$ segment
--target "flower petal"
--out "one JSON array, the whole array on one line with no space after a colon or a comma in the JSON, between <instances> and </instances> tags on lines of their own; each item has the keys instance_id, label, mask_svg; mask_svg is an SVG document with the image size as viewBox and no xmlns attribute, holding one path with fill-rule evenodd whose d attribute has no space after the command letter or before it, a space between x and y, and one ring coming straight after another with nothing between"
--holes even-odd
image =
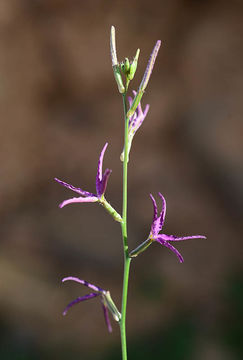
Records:
<instances>
[{"instance_id":1,"label":"flower petal","mask_svg":"<svg viewBox=\"0 0 243 360\"><path fill-rule=\"evenodd\" d=\"M136 120L137 114L136 109L134 113L130 118L129 116L129 125L128 123L129 127L130 127L134 120L135 118ZM132 97L129 96L128 98L129 108L131 108L133 101ZM135 98L136 95L136 91L135 90L132 91Z\"/></svg>"},{"instance_id":2,"label":"flower petal","mask_svg":"<svg viewBox=\"0 0 243 360\"><path fill-rule=\"evenodd\" d=\"M102 301L102 306L104 314L105 321L109 332L111 333L112 332L112 328L111 323L109 317L107 305L106 307Z\"/></svg>"},{"instance_id":3,"label":"flower petal","mask_svg":"<svg viewBox=\"0 0 243 360\"><path fill-rule=\"evenodd\" d=\"M151 222L154 222L157 218L157 205L155 200L153 196L151 195L153 194L150 194L150 198L151 198L153 204L154 212L153 221Z\"/></svg>"},{"instance_id":4,"label":"flower petal","mask_svg":"<svg viewBox=\"0 0 243 360\"><path fill-rule=\"evenodd\" d=\"M162 238L166 241L181 241L193 239L206 239L206 237L201 235L196 235L181 237L177 237L173 235L160 234L161 238Z\"/></svg>"},{"instance_id":5,"label":"flower petal","mask_svg":"<svg viewBox=\"0 0 243 360\"><path fill-rule=\"evenodd\" d=\"M143 112L143 117L145 118L146 117L149 110L150 106L151 105L147 104L146 105Z\"/></svg>"},{"instance_id":6,"label":"flower petal","mask_svg":"<svg viewBox=\"0 0 243 360\"><path fill-rule=\"evenodd\" d=\"M103 294L104 290L98 286L92 284L84 280L80 279L76 277L68 276L70 277L66 277L62 279L62 282L69 281L74 281L83 285L93 290L98 292L102 292Z\"/></svg>"},{"instance_id":7,"label":"flower petal","mask_svg":"<svg viewBox=\"0 0 243 360\"><path fill-rule=\"evenodd\" d=\"M100 155L98 163L97 173L96 178L96 189L98 197L100 197L101 191L102 173L103 162L104 154L108 145L108 143L106 143L103 148Z\"/></svg>"},{"instance_id":8,"label":"flower petal","mask_svg":"<svg viewBox=\"0 0 243 360\"><path fill-rule=\"evenodd\" d=\"M128 100L128 103L129 103L129 108L131 107L133 100L131 96L128 96L127 100ZM136 92L135 92L136 93ZM136 95L136 94L135 95Z\"/></svg>"},{"instance_id":9,"label":"flower petal","mask_svg":"<svg viewBox=\"0 0 243 360\"><path fill-rule=\"evenodd\" d=\"M129 126L128 133L131 137L135 132L134 130L135 126L137 117L137 113L135 110L135 112L129 119Z\"/></svg>"},{"instance_id":10,"label":"flower petal","mask_svg":"<svg viewBox=\"0 0 243 360\"><path fill-rule=\"evenodd\" d=\"M145 107L144 113L142 110L141 101L140 101L134 113L129 119L129 136L132 137L134 136L136 132L142 124L147 114L149 109L149 106L148 103ZM129 104L131 108L132 103L132 99L133 98L129 97ZM133 92L134 97L135 99L137 93L134 89Z\"/></svg>"},{"instance_id":11,"label":"flower petal","mask_svg":"<svg viewBox=\"0 0 243 360\"><path fill-rule=\"evenodd\" d=\"M102 180L99 185L99 193L97 190L97 194L99 198L100 197L104 194L106 190L107 184L109 177L112 172L112 170L110 169L106 169L103 176Z\"/></svg>"},{"instance_id":12,"label":"flower petal","mask_svg":"<svg viewBox=\"0 0 243 360\"><path fill-rule=\"evenodd\" d=\"M161 197L162 201L162 209L160 214L158 217L157 206L155 200L151 194L150 195L151 199L153 203L154 211L154 216L151 228L152 237L156 237L161 230L163 226L165 217L166 209L166 203L164 198L162 194L160 192L159 195Z\"/></svg>"},{"instance_id":13,"label":"flower petal","mask_svg":"<svg viewBox=\"0 0 243 360\"><path fill-rule=\"evenodd\" d=\"M159 218L160 216L160 220L161 230L164 224L166 212L166 201L163 195L160 192L158 193L162 201L162 208Z\"/></svg>"},{"instance_id":14,"label":"flower petal","mask_svg":"<svg viewBox=\"0 0 243 360\"><path fill-rule=\"evenodd\" d=\"M179 260L181 264L184 260L182 256L178 250L168 242L158 237L155 240L158 242L162 245L168 248L176 254L176 255L179 259Z\"/></svg>"},{"instance_id":15,"label":"flower petal","mask_svg":"<svg viewBox=\"0 0 243 360\"><path fill-rule=\"evenodd\" d=\"M100 296L100 294L98 293L91 293L86 295L85 295L81 297L79 297L68 304L64 310L63 313L64 317L66 315L68 310L74 305L78 304L78 303L83 301L88 300L95 297Z\"/></svg>"},{"instance_id":16,"label":"flower petal","mask_svg":"<svg viewBox=\"0 0 243 360\"><path fill-rule=\"evenodd\" d=\"M78 193L79 194L85 196L95 196L95 194L85 191L80 188L74 187L74 186L63 181L58 179L59 178L54 178L55 182L56 181L67 188Z\"/></svg>"},{"instance_id":17,"label":"flower petal","mask_svg":"<svg viewBox=\"0 0 243 360\"><path fill-rule=\"evenodd\" d=\"M68 199L59 204L59 207L62 208L67 205L73 203L94 202L98 201L98 198L96 196L93 196L89 197L81 197Z\"/></svg>"},{"instance_id":18,"label":"flower petal","mask_svg":"<svg viewBox=\"0 0 243 360\"><path fill-rule=\"evenodd\" d=\"M141 104L140 102L134 114L130 119L129 124L129 131L128 135L133 138L135 134L142 124L148 112L150 106L147 104L145 107L145 109L143 113L141 106Z\"/></svg>"},{"instance_id":19,"label":"flower petal","mask_svg":"<svg viewBox=\"0 0 243 360\"><path fill-rule=\"evenodd\" d=\"M105 144L100 154L99 160L98 162L97 177L101 182L102 179L102 170L103 162L104 154L108 145L108 143L105 143Z\"/></svg>"}]
</instances>

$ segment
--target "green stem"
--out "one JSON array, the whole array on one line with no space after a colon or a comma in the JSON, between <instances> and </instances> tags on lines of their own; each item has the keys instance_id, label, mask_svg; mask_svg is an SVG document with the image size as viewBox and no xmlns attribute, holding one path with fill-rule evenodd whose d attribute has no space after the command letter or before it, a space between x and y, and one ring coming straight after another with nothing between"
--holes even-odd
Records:
<instances>
[{"instance_id":1,"label":"green stem","mask_svg":"<svg viewBox=\"0 0 243 360\"><path fill-rule=\"evenodd\" d=\"M123 287L122 306L121 314L120 327L121 338L122 354L122 360L127 360L127 353L126 334L126 313L127 301L128 285L129 273L131 258L127 257L129 258L124 258L124 270Z\"/></svg>"},{"instance_id":2,"label":"green stem","mask_svg":"<svg viewBox=\"0 0 243 360\"><path fill-rule=\"evenodd\" d=\"M126 247L126 251L127 249L127 175L128 155L128 126L129 120L127 117L126 93L122 94L123 101L124 115L124 123L125 121L124 128L125 126L124 133L124 151L123 172L123 207L122 218L123 216L122 232L124 244L124 251Z\"/></svg>"},{"instance_id":3,"label":"green stem","mask_svg":"<svg viewBox=\"0 0 243 360\"><path fill-rule=\"evenodd\" d=\"M131 259L129 256L128 246L127 239L127 176L128 154L128 126L129 120L127 116L126 95L126 91L122 96L123 100L124 116L125 123L124 140L124 150L123 173L123 207L122 218L123 220L121 224L122 234L123 239L124 261L123 289L122 298L121 319L119 323L120 325L121 340L122 352L122 359L127 360L127 356L126 333L126 316L127 298L128 288L129 272Z\"/></svg>"}]
</instances>

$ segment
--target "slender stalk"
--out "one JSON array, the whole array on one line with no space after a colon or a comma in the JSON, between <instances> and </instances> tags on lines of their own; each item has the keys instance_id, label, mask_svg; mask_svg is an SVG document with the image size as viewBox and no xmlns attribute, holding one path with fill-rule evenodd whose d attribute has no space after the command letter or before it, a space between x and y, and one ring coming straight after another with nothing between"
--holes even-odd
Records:
<instances>
[{"instance_id":1,"label":"slender stalk","mask_svg":"<svg viewBox=\"0 0 243 360\"><path fill-rule=\"evenodd\" d=\"M124 250L127 250L127 175L128 155L128 126L129 120L127 117L126 92L122 95L123 102L124 116L124 151L123 172L123 205L122 218L123 216L122 232L124 243Z\"/></svg>"},{"instance_id":2,"label":"slender stalk","mask_svg":"<svg viewBox=\"0 0 243 360\"><path fill-rule=\"evenodd\" d=\"M129 272L131 259L129 256L128 246L127 239L127 176L128 154L128 126L129 120L127 116L126 95L126 91L122 96L123 100L124 116L125 127L124 134L124 150L123 173L123 209L122 216L123 220L121 224L122 234L123 239L124 261L123 289L122 298L122 304L120 326L121 339L122 353L122 359L127 360L127 356L126 333L126 316L127 298L128 288Z\"/></svg>"}]
</instances>

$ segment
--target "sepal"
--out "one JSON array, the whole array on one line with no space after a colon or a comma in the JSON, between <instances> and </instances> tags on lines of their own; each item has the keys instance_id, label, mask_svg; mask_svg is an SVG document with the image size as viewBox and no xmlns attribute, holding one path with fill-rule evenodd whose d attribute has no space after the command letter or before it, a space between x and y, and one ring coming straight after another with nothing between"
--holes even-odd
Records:
<instances>
[{"instance_id":1,"label":"sepal","mask_svg":"<svg viewBox=\"0 0 243 360\"><path fill-rule=\"evenodd\" d=\"M136 94L136 96L135 96L131 106L128 112L127 113L127 118L130 119L134 114L139 104L144 93L144 91L143 90L139 90Z\"/></svg>"},{"instance_id":2,"label":"sepal","mask_svg":"<svg viewBox=\"0 0 243 360\"><path fill-rule=\"evenodd\" d=\"M118 310L113 300L112 299L109 291L103 291L102 296L102 301L105 306L107 306L107 307L111 314L114 320L118 322L121 320L121 314Z\"/></svg>"},{"instance_id":3,"label":"sepal","mask_svg":"<svg viewBox=\"0 0 243 360\"><path fill-rule=\"evenodd\" d=\"M134 257L135 257L144 251L152 244L153 240L154 239L149 238L142 243L135 249L133 250L129 253L129 257L133 258Z\"/></svg>"},{"instance_id":4,"label":"sepal","mask_svg":"<svg viewBox=\"0 0 243 360\"><path fill-rule=\"evenodd\" d=\"M130 68L130 63L128 58L125 58L125 61L121 63L121 71L127 76L129 74Z\"/></svg>"},{"instance_id":5,"label":"sepal","mask_svg":"<svg viewBox=\"0 0 243 360\"><path fill-rule=\"evenodd\" d=\"M125 92L125 87L124 87L122 78L120 70L119 65L115 65L114 67L113 65L113 70L115 79L118 87L119 92L122 94Z\"/></svg>"}]
</instances>

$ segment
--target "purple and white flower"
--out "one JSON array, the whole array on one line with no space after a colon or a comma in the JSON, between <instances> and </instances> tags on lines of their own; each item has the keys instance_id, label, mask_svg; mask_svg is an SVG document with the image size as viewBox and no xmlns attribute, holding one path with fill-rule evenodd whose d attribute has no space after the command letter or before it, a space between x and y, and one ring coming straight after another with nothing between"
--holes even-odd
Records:
<instances>
[{"instance_id":1,"label":"purple and white flower","mask_svg":"<svg viewBox=\"0 0 243 360\"><path fill-rule=\"evenodd\" d=\"M144 111L142 110L141 101L137 106L136 110L133 115L129 118L128 131L128 156L130 151L132 143L133 138L135 134L142 124L144 120L147 115L150 106L147 104L145 107ZM128 97L129 106L131 107L133 101L132 97ZM121 161L124 161L124 149L120 157ZM135 98L136 95L136 91L133 90L133 94Z\"/></svg>"},{"instance_id":2,"label":"purple and white flower","mask_svg":"<svg viewBox=\"0 0 243 360\"><path fill-rule=\"evenodd\" d=\"M75 305L83 301L91 299L99 296L101 300L102 307L104 314L105 321L109 332L112 332L112 328L108 314L108 310L110 311L114 319L114 320L119 322L121 318L121 315L117 309L112 299L111 300L110 292L103 289L84 280L80 279L76 277L73 277L69 276L71 277L66 277L62 279L62 282L69 281L74 281L79 283L85 286L94 291L90 293L83 296L77 298L71 302L67 305L63 312L64 317L65 316L70 308Z\"/></svg>"},{"instance_id":3,"label":"purple and white flower","mask_svg":"<svg viewBox=\"0 0 243 360\"><path fill-rule=\"evenodd\" d=\"M57 182L69 189L77 193L82 196L68 199L62 202L59 206L61 208L69 204L73 203L98 202L103 205L106 209L113 217L117 222L122 222L122 218L110 204L106 200L104 195L106 190L108 180L112 170L106 169L103 175L102 171L104 154L109 143L106 143L103 148L99 157L97 173L96 178L96 194L86 191L80 188L74 187L74 186L56 178L55 179Z\"/></svg>"},{"instance_id":4,"label":"purple and white flower","mask_svg":"<svg viewBox=\"0 0 243 360\"><path fill-rule=\"evenodd\" d=\"M154 198L151 193L150 195L153 205L154 210L154 214L150 233L148 239L134 250L130 254L131 258L136 256L147 248L151 243L155 241L164 246L168 248L175 253L181 263L185 260L180 253L170 242L177 241L182 241L192 239L196 239L200 238L202 239L206 239L206 237L201 235L194 235L179 237L173 235L161 234L160 232L162 229L164 224L166 212L166 203L165 199L161 193L158 193L162 201L162 208L160 213L158 216L158 211L156 202Z\"/></svg>"}]
</instances>

